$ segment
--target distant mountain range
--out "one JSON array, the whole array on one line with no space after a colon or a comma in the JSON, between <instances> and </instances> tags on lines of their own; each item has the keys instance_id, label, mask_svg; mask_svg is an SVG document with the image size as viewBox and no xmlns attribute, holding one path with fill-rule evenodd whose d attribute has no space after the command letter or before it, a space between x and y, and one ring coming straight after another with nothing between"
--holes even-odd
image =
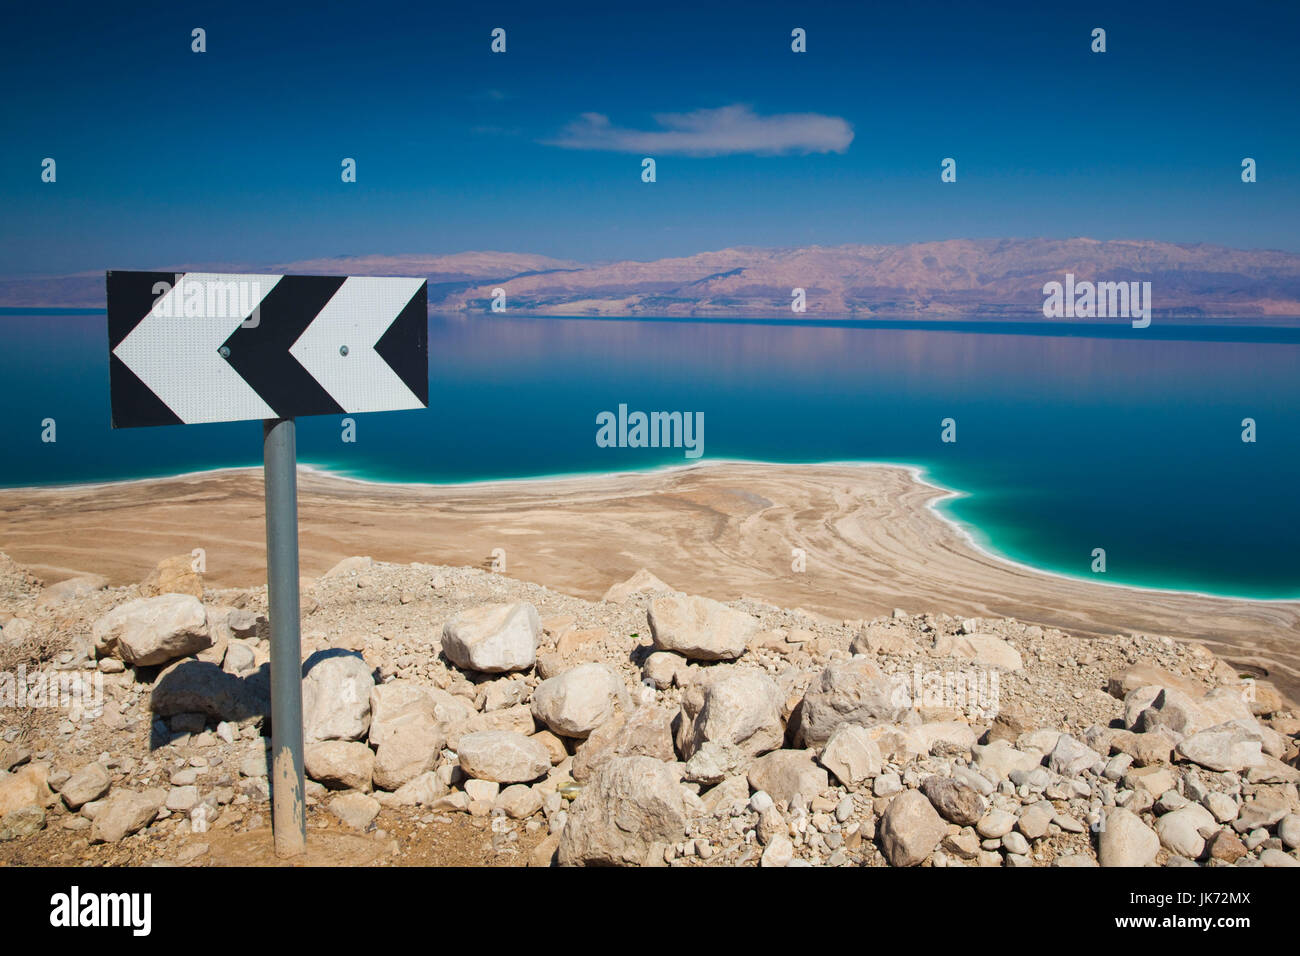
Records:
<instances>
[{"instance_id":1,"label":"distant mountain range","mask_svg":"<svg viewBox=\"0 0 1300 956\"><path fill-rule=\"evenodd\" d=\"M417 255L339 257L270 265L203 265L204 270L427 276L431 311L488 311L495 288L504 289L508 311L525 314L736 317L791 316L792 289L806 290L806 318L920 318L1042 316L1043 285L1072 273L1078 281L1150 281L1154 315L1256 319L1300 316L1300 254L1153 241L1073 239L950 240L900 245L853 245L783 249L739 247L678 258L586 264L534 255L493 252L468 252L446 256ZM103 307L105 278L100 272L61 277L0 279L0 306Z\"/></svg>"}]
</instances>

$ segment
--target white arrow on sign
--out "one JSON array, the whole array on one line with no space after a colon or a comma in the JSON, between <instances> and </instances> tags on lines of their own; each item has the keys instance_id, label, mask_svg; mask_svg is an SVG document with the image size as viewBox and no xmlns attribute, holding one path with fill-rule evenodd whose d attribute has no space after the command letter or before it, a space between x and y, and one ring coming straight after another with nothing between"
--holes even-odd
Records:
<instances>
[{"instance_id":1,"label":"white arrow on sign","mask_svg":"<svg viewBox=\"0 0 1300 956\"><path fill-rule=\"evenodd\" d=\"M250 315L283 276L185 272L183 280L161 296L150 311L112 352L185 423L211 422L214 405L223 408L223 418L265 419L278 417L251 386L220 356L218 349ZM198 312L225 311L231 315L186 315L185 291L197 287L205 290L217 282L224 288L248 288L257 301L243 303L252 306L245 315L242 308L202 309Z\"/></svg>"},{"instance_id":2,"label":"white arrow on sign","mask_svg":"<svg viewBox=\"0 0 1300 956\"><path fill-rule=\"evenodd\" d=\"M426 280L419 279L349 277L288 351L347 413L421 408L425 407L374 347Z\"/></svg>"}]
</instances>

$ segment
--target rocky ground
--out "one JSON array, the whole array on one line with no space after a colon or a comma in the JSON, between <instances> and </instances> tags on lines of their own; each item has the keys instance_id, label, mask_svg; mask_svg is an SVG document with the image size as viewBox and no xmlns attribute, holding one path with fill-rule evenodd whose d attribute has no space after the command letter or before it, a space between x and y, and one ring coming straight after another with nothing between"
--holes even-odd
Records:
<instances>
[{"instance_id":1,"label":"rocky ground","mask_svg":"<svg viewBox=\"0 0 1300 956\"><path fill-rule=\"evenodd\" d=\"M645 572L591 603L485 570L348 560L302 587L309 864L997 866L1300 865L1299 718L1273 686L1246 680L1200 645L1136 633L1089 640L1014 621L903 614L871 620L835 620L744 599L727 604L682 594ZM265 589L207 589L187 556L169 559L141 584L112 589L90 576L47 586L0 554L0 862L12 865L270 863L268 629ZM83 701L64 700L76 685L89 693Z\"/></svg>"}]
</instances>

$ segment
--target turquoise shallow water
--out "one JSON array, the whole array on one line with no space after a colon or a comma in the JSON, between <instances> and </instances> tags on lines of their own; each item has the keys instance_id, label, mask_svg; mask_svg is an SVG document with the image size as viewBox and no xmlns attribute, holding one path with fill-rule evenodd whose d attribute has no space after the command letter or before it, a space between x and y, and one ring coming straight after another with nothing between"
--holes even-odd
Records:
<instances>
[{"instance_id":1,"label":"turquoise shallow water","mask_svg":"<svg viewBox=\"0 0 1300 956\"><path fill-rule=\"evenodd\" d=\"M704 460L726 458L787 462L885 460L919 466L938 483L964 494L939 506L991 550L1046 570L1090 578L1093 548L1106 549L1108 582L1265 598L1300 598L1300 329L1248 330L1205 324L1187 328L1158 322L1141 331L1118 325L725 322L433 316L430 320L430 409L356 417L356 442L344 443L338 417L303 419L298 432L301 461L350 476L381 481L451 482L652 468L689 463L681 448L602 448L596 443L596 415L625 403L630 410L704 412ZM3 333L0 485L17 486L150 477L260 462L260 425L252 423L112 431L109 427L106 318L102 315L10 313L0 315ZM41 421L55 419L58 442L41 442ZM944 418L956 420L956 443L940 441ZM1241 421L1256 420L1258 441L1243 443Z\"/></svg>"}]
</instances>

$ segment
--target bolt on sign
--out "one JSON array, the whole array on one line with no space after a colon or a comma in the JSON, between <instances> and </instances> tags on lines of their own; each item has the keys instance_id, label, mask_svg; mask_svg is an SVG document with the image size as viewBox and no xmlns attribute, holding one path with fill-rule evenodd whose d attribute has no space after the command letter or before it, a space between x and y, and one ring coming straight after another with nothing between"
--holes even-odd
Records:
<instances>
[{"instance_id":1,"label":"bolt on sign","mask_svg":"<svg viewBox=\"0 0 1300 956\"><path fill-rule=\"evenodd\" d=\"M107 277L112 422L113 428L292 418L309 415L362 413L427 407L427 285L424 279L408 278L109 271Z\"/></svg>"}]
</instances>

